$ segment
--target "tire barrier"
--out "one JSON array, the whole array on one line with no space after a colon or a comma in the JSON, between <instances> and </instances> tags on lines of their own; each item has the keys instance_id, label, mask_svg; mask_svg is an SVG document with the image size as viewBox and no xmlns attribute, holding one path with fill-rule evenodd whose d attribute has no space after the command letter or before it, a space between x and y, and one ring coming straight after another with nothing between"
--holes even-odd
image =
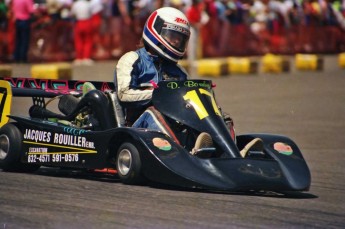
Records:
<instances>
[{"instance_id":1,"label":"tire barrier","mask_svg":"<svg viewBox=\"0 0 345 229\"><path fill-rule=\"evenodd\" d=\"M323 65L324 63L323 58L318 55L306 54L296 54L295 57L295 63L296 69L301 70L313 70L311 71L323 70Z\"/></svg>"},{"instance_id":2,"label":"tire barrier","mask_svg":"<svg viewBox=\"0 0 345 229\"><path fill-rule=\"evenodd\" d=\"M0 65L0 77L11 77L12 75L12 67L9 65Z\"/></svg>"},{"instance_id":3,"label":"tire barrier","mask_svg":"<svg viewBox=\"0 0 345 229\"><path fill-rule=\"evenodd\" d=\"M338 57L338 61L339 65L340 68L344 68L345 70L345 53L340 53Z\"/></svg>"},{"instance_id":4,"label":"tire barrier","mask_svg":"<svg viewBox=\"0 0 345 229\"><path fill-rule=\"evenodd\" d=\"M265 54L261 59L261 71L264 73L276 73L289 72L290 70L290 64L289 60L279 55L269 54Z\"/></svg>"},{"instance_id":5,"label":"tire barrier","mask_svg":"<svg viewBox=\"0 0 345 229\"><path fill-rule=\"evenodd\" d=\"M208 76L217 77L225 75L229 74L228 73L228 65L226 60L224 59L204 59L200 60L197 60L197 74L200 76Z\"/></svg>"},{"instance_id":6,"label":"tire barrier","mask_svg":"<svg viewBox=\"0 0 345 229\"><path fill-rule=\"evenodd\" d=\"M67 63L54 63L50 64L37 64L32 66L31 69L31 78L48 79L63 79L68 80L72 79L72 69L71 64Z\"/></svg>"},{"instance_id":7,"label":"tire barrier","mask_svg":"<svg viewBox=\"0 0 345 229\"><path fill-rule=\"evenodd\" d=\"M291 57L277 55L273 54L267 54L261 57L235 57L217 58L201 59L195 61L196 74L199 76L214 77L241 75L251 75L259 73L275 73L290 72L292 67L295 67L296 70L323 70L324 66L324 62L322 56L307 54L297 54ZM36 64L31 66L31 75L33 78L48 79L72 79L72 65L68 63L52 63L50 64ZM0 77L12 77L12 65L0 65ZM339 67L345 69L345 53L340 53L338 56ZM190 65L185 58L178 63L190 73ZM295 66L291 63L293 57L295 61Z\"/></svg>"},{"instance_id":8,"label":"tire barrier","mask_svg":"<svg viewBox=\"0 0 345 229\"><path fill-rule=\"evenodd\" d=\"M257 73L258 71L258 65L257 61L251 60L253 59L242 57L244 58L230 57L228 58L227 59L228 69L228 73L231 74L250 74Z\"/></svg>"}]
</instances>

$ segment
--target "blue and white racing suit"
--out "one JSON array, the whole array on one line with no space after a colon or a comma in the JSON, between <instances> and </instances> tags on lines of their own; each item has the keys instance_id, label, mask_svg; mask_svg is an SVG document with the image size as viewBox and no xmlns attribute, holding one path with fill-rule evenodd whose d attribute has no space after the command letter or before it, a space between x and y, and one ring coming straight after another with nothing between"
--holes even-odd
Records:
<instances>
[{"instance_id":1,"label":"blue and white racing suit","mask_svg":"<svg viewBox=\"0 0 345 229\"><path fill-rule=\"evenodd\" d=\"M153 89L152 81L157 84L161 80L187 80L187 73L182 67L175 63L164 61L157 56L152 55L147 52L145 48L141 48L135 51L131 51L123 55L119 60L116 67L115 78L115 83L118 97L120 101L128 103L135 102L136 106L139 110L147 107L148 102L151 101ZM151 110L146 110L134 123L132 126L137 127L153 129L165 132L161 127L161 125Z\"/></svg>"}]
</instances>

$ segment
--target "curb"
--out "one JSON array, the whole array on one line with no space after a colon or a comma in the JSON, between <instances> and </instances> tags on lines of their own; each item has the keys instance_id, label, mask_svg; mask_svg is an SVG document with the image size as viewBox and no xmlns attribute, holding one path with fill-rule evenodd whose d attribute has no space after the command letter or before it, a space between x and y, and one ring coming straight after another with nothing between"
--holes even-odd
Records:
<instances>
[{"instance_id":1,"label":"curb","mask_svg":"<svg viewBox=\"0 0 345 229\"><path fill-rule=\"evenodd\" d=\"M0 64L0 77L12 77L12 66L10 65L6 65Z\"/></svg>"},{"instance_id":2,"label":"curb","mask_svg":"<svg viewBox=\"0 0 345 229\"><path fill-rule=\"evenodd\" d=\"M190 73L193 71L201 77L241 76L254 75L261 73L275 74L288 73L296 71L307 72L324 71L330 63L327 56L308 54L296 54L292 56L277 55L269 53L262 56L254 57L233 57L209 58L197 60L190 66L187 59L180 60L179 64L183 67ZM73 79L73 64L66 62L61 62L57 63L52 63L25 65L30 68L32 78L47 79L61 79L68 80ZM0 64L0 77L12 77L14 68L16 68L16 64ZM332 55L332 66L337 65L340 70L345 69L345 52L336 55Z\"/></svg>"},{"instance_id":3,"label":"curb","mask_svg":"<svg viewBox=\"0 0 345 229\"><path fill-rule=\"evenodd\" d=\"M72 68L71 64L67 63L52 63L48 64L38 64L32 65L31 70L31 78L48 79L58 79L71 80L72 78Z\"/></svg>"},{"instance_id":4,"label":"curb","mask_svg":"<svg viewBox=\"0 0 345 229\"><path fill-rule=\"evenodd\" d=\"M196 60L194 63L197 69L198 76L217 77L231 75L243 75L261 73L270 73L274 74L287 73L293 71L291 62L294 61L294 68L298 71L320 71L324 70L325 61L323 55L307 54L295 54L294 56L290 57L272 54L270 53L260 57L233 57L215 58ZM345 53L340 53L338 56L339 68L345 68ZM185 69L190 69L187 60L183 60L179 62Z\"/></svg>"}]
</instances>

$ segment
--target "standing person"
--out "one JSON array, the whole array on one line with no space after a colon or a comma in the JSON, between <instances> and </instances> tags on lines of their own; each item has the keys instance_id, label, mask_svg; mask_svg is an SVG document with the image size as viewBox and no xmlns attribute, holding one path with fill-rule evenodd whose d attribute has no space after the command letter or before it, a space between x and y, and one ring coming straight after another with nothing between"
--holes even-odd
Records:
<instances>
[{"instance_id":1,"label":"standing person","mask_svg":"<svg viewBox=\"0 0 345 229\"><path fill-rule=\"evenodd\" d=\"M111 28L111 46L112 50L111 51L111 55L116 58L118 58L123 52L122 43L123 35L125 31L125 27L128 27L127 28L131 26L132 22L128 8L129 8L128 4L130 4L130 1L122 0L112 0L111 9L110 30Z\"/></svg>"},{"instance_id":2,"label":"standing person","mask_svg":"<svg viewBox=\"0 0 345 229\"><path fill-rule=\"evenodd\" d=\"M89 65L93 63L93 60L91 60L92 42L91 10L91 3L87 0L77 0L72 4L71 13L75 17L74 35L74 39L76 54L76 58L74 62L76 65L83 64Z\"/></svg>"},{"instance_id":3,"label":"standing person","mask_svg":"<svg viewBox=\"0 0 345 229\"><path fill-rule=\"evenodd\" d=\"M203 2L200 1L202 0L192 0L192 5L188 6L186 10L186 16L188 19L190 23L191 27L191 41L187 51L189 68L189 73L193 76L195 77L197 75L196 70L196 66L195 62L197 58L199 44L200 34L200 30L202 26L202 15L204 10L204 6Z\"/></svg>"},{"instance_id":4,"label":"standing person","mask_svg":"<svg viewBox=\"0 0 345 229\"><path fill-rule=\"evenodd\" d=\"M13 0L12 5L12 11L14 15L15 23L15 40L14 57L14 61L18 63L26 63L28 60L27 54L28 54L30 40L31 24L31 18L34 11L34 4L33 0Z\"/></svg>"},{"instance_id":5,"label":"standing person","mask_svg":"<svg viewBox=\"0 0 345 229\"><path fill-rule=\"evenodd\" d=\"M0 38L1 36L0 43L0 64L2 61L2 59L6 57L7 50L6 47L8 46L7 43L7 24L8 20L7 16L8 12L8 8L4 1L5 0L0 0Z\"/></svg>"},{"instance_id":6,"label":"standing person","mask_svg":"<svg viewBox=\"0 0 345 229\"><path fill-rule=\"evenodd\" d=\"M93 50L91 51L95 50L97 55L103 51L104 52L103 48L101 44L101 28L103 12L103 5L102 0L90 0L91 10L91 20L92 32L92 36Z\"/></svg>"},{"instance_id":7,"label":"standing person","mask_svg":"<svg viewBox=\"0 0 345 229\"><path fill-rule=\"evenodd\" d=\"M49 34L50 35L48 39L46 39L47 47L46 46L47 51L51 54L55 54L60 51L61 51L61 47L59 45L59 38L62 34L61 35L61 31L59 31L59 21L61 20L60 13L62 6L61 2L58 0L46 0L46 7L50 20L50 27L52 27L52 29L50 29Z\"/></svg>"},{"instance_id":8,"label":"standing person","mask_svg":"<svg viewBox=\"0 0 345 229\"><path fill-rule=\"evenodd\" d=\"M5 30L6 30L7 24L8 19L7 21L8 8L5 2L5 0L0 0L0 31Z\"/></svg>"}]
</instances>

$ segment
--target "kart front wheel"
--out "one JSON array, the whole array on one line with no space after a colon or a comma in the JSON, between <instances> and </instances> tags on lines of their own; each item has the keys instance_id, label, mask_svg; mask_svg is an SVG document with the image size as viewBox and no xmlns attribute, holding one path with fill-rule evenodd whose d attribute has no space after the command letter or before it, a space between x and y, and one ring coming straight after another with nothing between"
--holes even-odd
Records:
<instances>
[{"instance_id":1,"label":"kart front wheel","mask_svg":"<svg viewBox=\"0 0 345 229\"><path fill-rule=\"evenodd\" d=\"M21 151L22 145L22 134L18 127L13 124L9 123L5 125L0 129L0 167L3 171L20 172L34 172L41 166L32 164L24 164L20 162Z\"/></svg>"},{"instance_id":2,"label":"kart front wheel","mask_svg":"<svg viewBox=\"0 0 345 229\"><path fill-rule=\"evenodd\" d=\"M117 154L116 165L118 173L118 175L122 182L126 184L136 184L136 185L145 183L144 182L144 178L141 172L141 161L140 156L138 150L134 144L130 143L125 143L120 146L120 147Z\"/></svg>"}]
</instances>

